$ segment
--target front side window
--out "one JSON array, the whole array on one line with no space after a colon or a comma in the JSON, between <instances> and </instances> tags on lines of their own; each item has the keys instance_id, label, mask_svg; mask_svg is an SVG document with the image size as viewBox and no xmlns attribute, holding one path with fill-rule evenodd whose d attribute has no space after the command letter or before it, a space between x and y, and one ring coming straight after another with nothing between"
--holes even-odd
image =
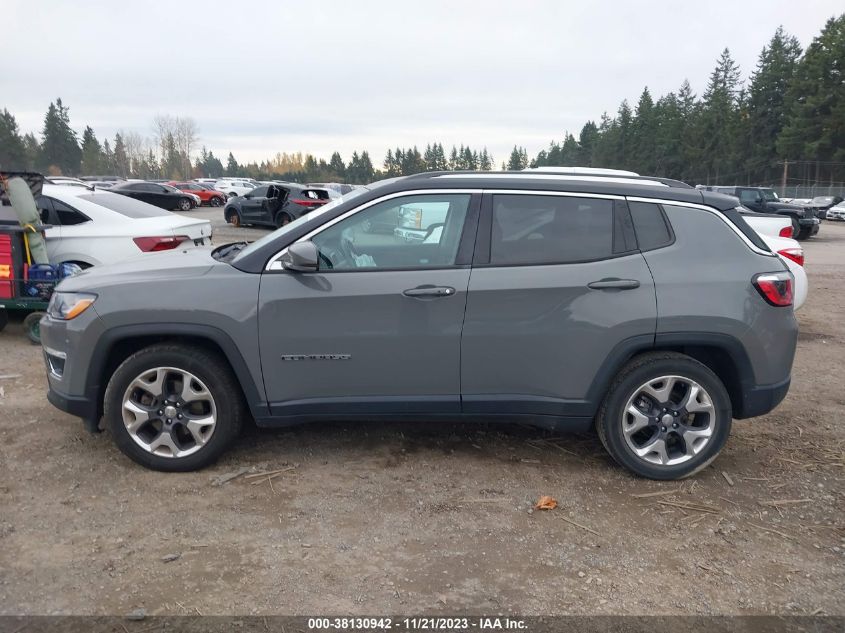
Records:
<instances>
[{"instance_id":1,"label":"front side window","mask_svg":"<svg viewBox=\"0 0 845 633\"><path fill-rule=\"evenodd\" d=\"M471 198L471 194L431 194L398 197L375 204L331 226L312 238L319 251L321 270L345 271L363 269L437 268L455 265L459 245Z\"/></svg>"},{"instance_id":2,"label":"front side window","mask_svg":"<svg viewBox=\"0 0 845 633\"><path fill-rule=\"evenodd\" d=\"M255 198L260 197L266 197L268 192L269 187L263 186L252 190L250 193L251 196Z\"/></svg>"},{"instance_id":3,"label":"front side window","mask_svg":"<svg viewBox=\"0 0 845 633\"><path fill-rule=\"evenodd\" d=\"M491 240L491 265L555 264L597 260L612 257L614 253L614 205L612 200L562 196L501 194L493 196L493 210Z\"/></svg>"}]
</instances>

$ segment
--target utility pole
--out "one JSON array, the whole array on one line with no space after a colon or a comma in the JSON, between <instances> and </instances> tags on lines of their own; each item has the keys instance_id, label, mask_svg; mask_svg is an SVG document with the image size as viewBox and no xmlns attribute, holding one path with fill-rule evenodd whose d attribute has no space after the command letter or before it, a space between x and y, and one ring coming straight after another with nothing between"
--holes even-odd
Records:
<instances>
[{"instance_id":1,"label":"utility pole","mask_svg":"<svg viewBox=\"0 0 845 633\"><path fill-rule=\"evenodd\" d=\"M782 187L781 195L784 196L786 195L787 180L788 174L788 160L785 159L783 163Z\"/></svg>"}]
</instances>

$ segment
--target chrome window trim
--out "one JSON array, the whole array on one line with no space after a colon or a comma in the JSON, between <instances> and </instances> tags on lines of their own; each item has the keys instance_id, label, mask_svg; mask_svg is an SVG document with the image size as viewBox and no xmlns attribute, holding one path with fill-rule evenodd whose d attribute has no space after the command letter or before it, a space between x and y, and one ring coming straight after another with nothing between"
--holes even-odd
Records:
<instances>
[{"instance_id":1,"label":"chrome window trim","mask_svg":"<svg viewBox=\"0 0 845 633\"><path fill-rule=\"evenodd\" d=\"M664 205L689 208L707 212L717 217L731 229L745 244L750 249L755 253L767 256L777 257L778 256L770 251L765 251L759 248L750 241L725 215L714 209L708 206L694 203L656 198L633 196L626 196L627 200L635 202L654 203Z\"/></svg>"},{"instance_id":2,"label":"chrome window trim","mask_svg":"<svg viewBox=\"0 0 845 633\"><path fill-rule=\"evenodd\" d=\"M441 194L482 194L482 189L421 189L419 190L410 190L388 194L362 204L329 221L296 240L294 243L298 243L308 241L323 231L355 214L379 203L395 198L416 195ZM287 246L270 259L264 270L284 270L279 260L287 251ZM367 269L371 271L376 271L379 269Z\"/></svg>"}]
</instances>

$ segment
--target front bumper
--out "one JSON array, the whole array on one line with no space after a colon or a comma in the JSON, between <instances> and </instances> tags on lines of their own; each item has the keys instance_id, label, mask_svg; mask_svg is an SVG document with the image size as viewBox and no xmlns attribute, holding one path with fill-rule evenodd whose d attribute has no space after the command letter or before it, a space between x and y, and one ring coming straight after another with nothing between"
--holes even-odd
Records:
<instances>
[{"instance_id":1,"label":"front bumper","mask_svg":"<svg viewBox=\"0 0 845 633\"><path fill-rule=\"evenodd\" d=\"M99 432L99 414L97 404L95 400L84 396L72 396L60 393L54 389L51 384L48 390L47 397L49 402L58 409L83 420L86 430L93 433Z\"/></svg>"},{"instance_id":2,"label":"front bumper","mask_svg":"<svg viewBox=\"0 0 845 633\"><path fill-rule=\"evenodd\" d=\"M798 220L799 226L801 230L805 230L809 229L809 235L816 235L819 230L820 223L819 219L815 217L809 218L799 218Z\"/></svg>"}]
</instances>

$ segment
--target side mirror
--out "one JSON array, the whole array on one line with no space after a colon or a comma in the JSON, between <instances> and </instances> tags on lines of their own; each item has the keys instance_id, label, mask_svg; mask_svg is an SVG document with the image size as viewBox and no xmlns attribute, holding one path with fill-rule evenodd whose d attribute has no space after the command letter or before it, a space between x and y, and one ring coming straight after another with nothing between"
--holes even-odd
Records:
<instances>
[{"instance_id":1,"label":"side mirror","mask_svg":"<svg viewBox=\"0 0 845 633\"><path fill-rule=\"evenodd\" d=\"M300 272L314 272L318 270L319 258L318 250L315 244L309 240L305 242L297 242L289 246L287 252L279 259L284 269Z\"/></svg>"}]
</instances>

